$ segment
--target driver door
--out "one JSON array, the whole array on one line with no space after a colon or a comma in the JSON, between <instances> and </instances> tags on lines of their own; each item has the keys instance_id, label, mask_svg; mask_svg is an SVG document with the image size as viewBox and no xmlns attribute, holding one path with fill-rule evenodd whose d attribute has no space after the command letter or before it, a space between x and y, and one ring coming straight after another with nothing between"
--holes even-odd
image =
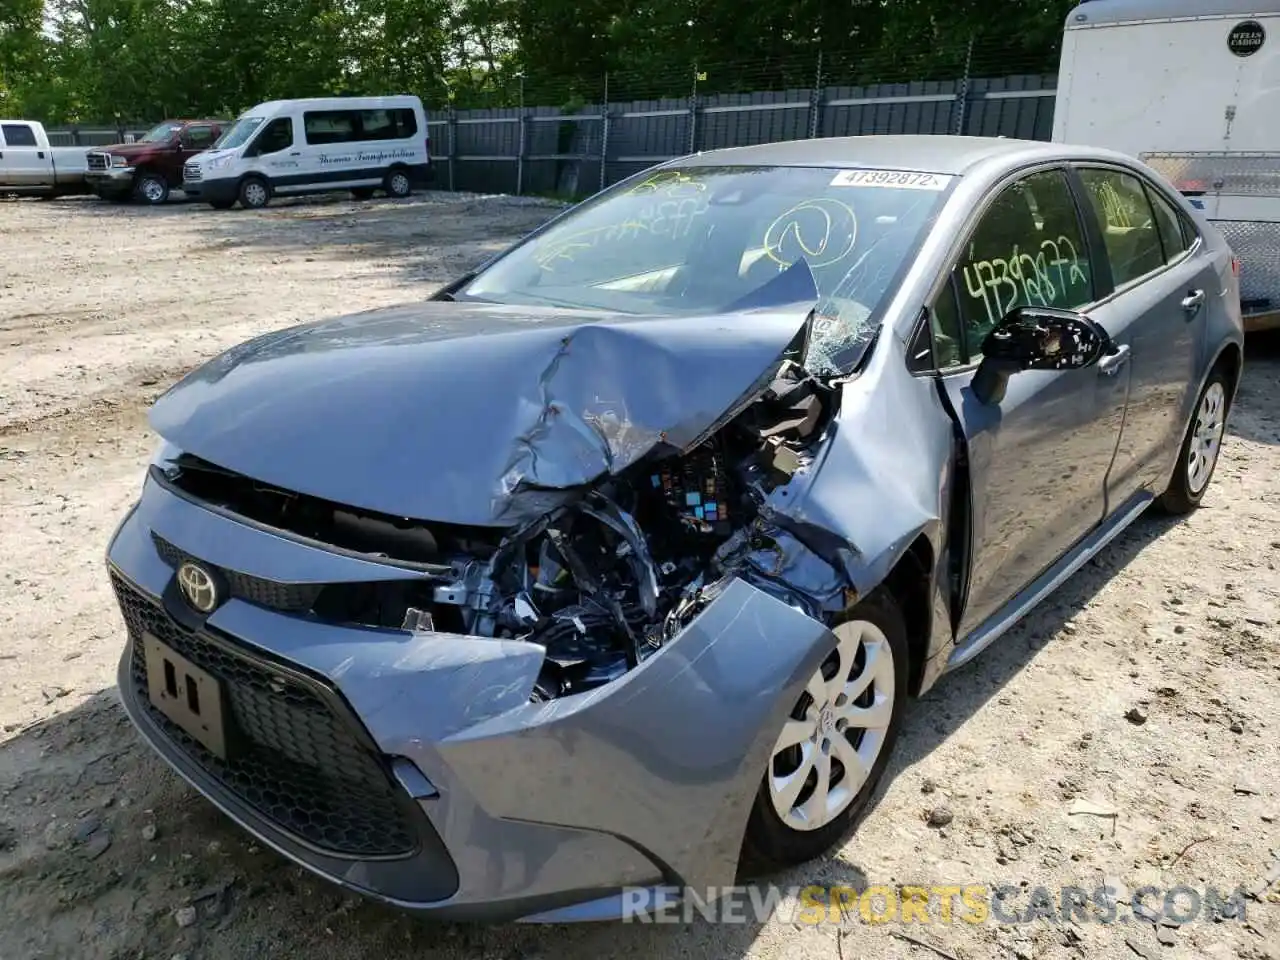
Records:
<instances>
[{"instance_id":1,"label":"driver door","mask_svg":"<svg viewBox=\"0 0 1280 960\"><path fill-rule=\"evenodd\" d=\"M1015 305L1083 309L1095 299L1087 246L1076 201L1064 170L1050 167L1001 185L975 225L931 313L939 372L967 443L972 497L971 550L968 598L959 631L965 635L1001 608L1099 524L1104 517L1106 480L1123 425L1128 367L1103 364L1084 369L1014 373L1002 400L984 405L971 389L985 337Z\"/></svg>"}]
</instances>

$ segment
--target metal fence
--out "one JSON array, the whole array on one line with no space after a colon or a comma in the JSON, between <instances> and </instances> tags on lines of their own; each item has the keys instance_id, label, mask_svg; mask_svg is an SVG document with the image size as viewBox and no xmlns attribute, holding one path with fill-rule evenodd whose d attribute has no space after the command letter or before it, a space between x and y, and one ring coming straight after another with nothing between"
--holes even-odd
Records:
<instances>
[{"instance_id":1,"label":"metal fence","mask_svg":"<svg viewBox=\"0 0 1280 960\"><path fill-rule=\"evenodd\" d=\"M438 185L448 190L584 197L657 162L700 150L829 136L906 133L982 135L1048 140L1052 133L1056 79L1054 50L1013 50L1005 43L976 46L972 38L958 37L945 46L921 51L908 47L868 58L860 54L809 54L656 72L604 75L593 81L505 78L485 97L450 99L424 96ZM96 145L141 135L151 124L106 124L50 131L57 145Z\"/></svg>"},{"instance_id":2,"label":"metal fence","mask_svg":"<svg viewBox=\"0 0 1280 960\"><path fill-rule=\"evenodd\" d=\"M441 171L440 184L451 190L579 196L595 191L655 163L695 151L806 138L870 134L956 134L1050 139L1057 77L1043 74L995 78L833 87L593 104L570 112L548 107L448 110L430 121L434 158Z\"/></svg>"},{"instance_id":3,"label":"metal fence","mask_svg":"<svg viewBox=\"0 0 1280 960\"><path fill-rule=\"evenodd\" d=\"M89 147L110 145L126 142L131 142L146 133L150 126L112 128L100 126L90 127L71 126L46 129L51 147L71 147L80 146Z\"/></svg>"}]
</instances>

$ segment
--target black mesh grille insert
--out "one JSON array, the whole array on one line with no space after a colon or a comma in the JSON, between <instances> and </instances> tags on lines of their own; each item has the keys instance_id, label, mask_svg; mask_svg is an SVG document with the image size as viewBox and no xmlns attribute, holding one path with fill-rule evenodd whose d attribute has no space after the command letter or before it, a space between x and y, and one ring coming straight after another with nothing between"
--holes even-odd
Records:
<instances>
[{"instance_id":1,"label":"black mesh grille insert","mask_svg":"<svg viewBox=\"0 0 1280 960\"><path fill-rule=\"evenodd\" d=\"M113 572L112 581L132 642L132 678L138 700L165 735L205 771L275 825L315 848L341 856L375 858L408 856L417 849L416 831L405 806L397 800L396 788L375 756L361 743L326 700L307 683L276 670L247 651L236 650L231 641L213 640L185 629L158 606ZM224 691L228 738L233 744L225 761L204 748L150 703L141 637L147 632L219 680Z\"/></svg>"},{"instance_id":2,"label":"black mesh grille insert","mask_svg":"<svg viewBox=\"0 0 1280 960\"><path fill-rule=\"evenodd\" d=\"M232 596L256 605L283 612L304 613L310 610L324 589L324 584L299 584L274 581L252 576L223 568L217 568L226 581ZM168 565L175 568L184 562L196 559L179 548L153 533L152 538L160 556Z\"/></svg>"}]
</instances>

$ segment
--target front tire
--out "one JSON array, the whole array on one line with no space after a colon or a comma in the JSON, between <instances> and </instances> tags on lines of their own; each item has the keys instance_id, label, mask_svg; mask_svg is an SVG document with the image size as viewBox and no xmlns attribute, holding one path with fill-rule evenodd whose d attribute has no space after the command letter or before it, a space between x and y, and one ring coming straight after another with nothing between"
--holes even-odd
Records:
<instances>
[{"instance_id":1,"label":"front tire","mask_svg":"<svg viewBox=\"0 0 1280 960\"><path fill-rule=\"evenodd\" d=\"M1157 501L1161 509L1172 515L1182 515L1192 512L1200 505L1216 467L1221 449L1229 406L1227 373L1219 366L1212 373L1197 399L1195 409L1182 443L1174 473L1169 486Z\"/></svg>"},{"instance_id":2,"label":"front tire","mask_svg":"<svg viewBox=\"0 0 1280 960\"><path fill-rule=\"evenodd\" d=\"M246 178L241 184L239 192L239 199L242 206L246 209L260 209L265 207L269 204L271 197L270 185L260 177L255 176Z\"/></svg>"},{"instance_id":3,"label":"front tire","mask_svg":"<svg viewBox=\"0 0 1280 960\"><path fill-rule=\"evenodd\" d=\"M412 189L412 184L408 172L402 168L394 168L387 173L384 182L384 188L390 197L400 199L410 196Z\"/></svg>"},{"instance_id":4,"label":"front tire","mask_svg":"<svg viewBox=\"0 0 1280 960\"><path fill-rule=\"evenodd\" d=\"M160 205L168 201L170 189L167 181L163 176L149 172L142 172L135 177L133 195L139 202L151 205Z\"/></svg>"},{"instance_id":5,"label":"front tire","mask_svg":"<svg viewBox=\"0 0 1280 960\"><path fill-rule=\"evenodd\" d=\"M907 695L908 649L905 621L893 596L882 586L857 605L833 630L838 643L811 678L778 734L750 815L744 841L745 857L767 867L779 868L797 865L820 857L847 833L866 806L884 772L900 728Z\"/></svg>"}]
</instances>

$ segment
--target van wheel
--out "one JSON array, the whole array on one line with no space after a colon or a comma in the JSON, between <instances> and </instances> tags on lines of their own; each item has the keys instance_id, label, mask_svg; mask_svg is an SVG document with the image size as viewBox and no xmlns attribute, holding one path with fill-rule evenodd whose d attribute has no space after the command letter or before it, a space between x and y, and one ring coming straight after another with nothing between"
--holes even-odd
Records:
<instances>
[{"instance_id":1,"label":"van wheel","mask_svg":"<svg viewBox=\"0 0 1280 960\"><path fill-rule=\"evenodd\" d=\"M134 188L134 195L139 202L151 205L157 205L165 203L169 196L169 186L164 177L155 173L143 172L135 177Z\"/></svg>"},{"instance_id":2,"label":"van wheel","mask_svg":"<svg viewBox=\"0 0 1280 960\"><path fill-rule=\"evenodd\" d=\"M351 192L355 200L364 201L371 199L374 195L374 188L355 188Z\"/></svg>"},{"instance_id":3,"label":"van wheel","mask_svg":"<svg viewBox=\"0 0 1280 960\"><path fill-rule=\"evenodd\" d=\"M408 173L403 169L398 168L388 171L384 181L384 187L388 195L394 198L406 198L412 193L412 185Z\"/></svg>"},{"instance_id":4,"label":"van wheel","mask_svg":"<svg viewBox=\"0 0 1280 960\"><path fill-rule=\"evenodd\" d=\"M271 198L270 188L266 181L258 177L249 177L242 182L239 193L239 198L243 207L247 209L259 209L267 206Z\"/></svg>"}]
</instances>

